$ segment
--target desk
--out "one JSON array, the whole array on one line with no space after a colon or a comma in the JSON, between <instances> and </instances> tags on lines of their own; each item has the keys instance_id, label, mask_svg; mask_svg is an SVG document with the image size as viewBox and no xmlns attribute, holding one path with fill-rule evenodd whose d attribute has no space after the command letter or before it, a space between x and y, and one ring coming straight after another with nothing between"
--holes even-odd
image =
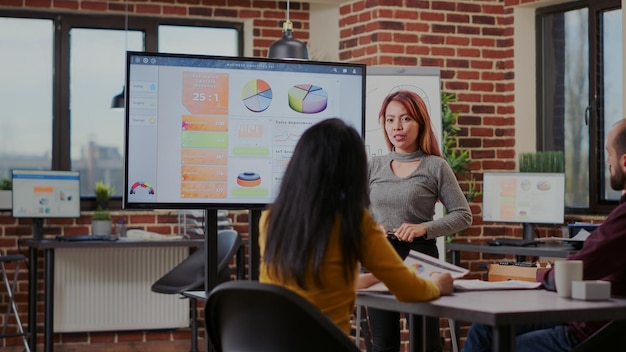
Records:
<instances>
[{"instance_id":1,"label":"desk","mask_svg":"<svg viewBox=\"0 0 626 352\"><path fill-rule=\"evenodd\" d=\"M55 239L41 239L26 238L19 241L29 248L29 261L28 314L29 342L31 351L36 352L37 338L36 334L37 320L37 304L38 250L44 250L44 262L44 352L53 352L54 315L53 298L54 288L54 254L56 248L70 248L74 249L89 248L98 248L167 247L198 247L204 245L205 239L189 240L185 239L179 240L167 240L151 241L122 238L116 241L59 241Z\"/></svg>"},{"instance_id":2,"label":"desk","mask_svg":"<svg viewBox=\"0 0 626 352\"><path fill-rule=\"evenodd\" d=\"M515 325L525 323L548 322L562 322L578 320L582 317L586 320L617 320L626 318L626 298L614 298L604 301L583 301L561 298L554 292L543 290L508 290L506 291L488 291L456 292L452 295L443 297L429 302L420 302L404 303L397 301L393 295L380 293L358 293L356 305L409 313L411 320L417 315L436 317L443 317L463 321L474 322L488 325L494 327L493 340L493 351L514 351ZM412 331L410 342L411 351L419 351L424 349L417 345L416 341L424 341L420 332ZM516 302L523 302L523 304L513 304Z\"/></svg>"},{"instance_id":3,"label":"desk","mask_svg":"<svg viewBox=\"0 0 626 352\"><path fill-rule=\"evenodd\" d=\"M460 252L464 251L469 252L473 252L508 255L515 255L518 262L524 262L526 256L533 256L554 257L563 258L578 251L569 245L545 244L541 243L536 246L527 246L523 247L519 246L491 246L484 244L447 243L445 249L451 251L451 262L456 265L460 265Z\"/></svg>"}]
</instances>

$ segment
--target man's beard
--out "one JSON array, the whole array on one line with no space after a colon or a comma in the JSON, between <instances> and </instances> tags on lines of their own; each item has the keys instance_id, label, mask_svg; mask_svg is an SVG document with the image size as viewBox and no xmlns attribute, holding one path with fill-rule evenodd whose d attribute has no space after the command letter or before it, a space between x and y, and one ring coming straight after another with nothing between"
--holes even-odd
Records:
<instances>
[{"instance_id":1,"label":"man's beard","mask_svg":"<svg viewBox=\"0 0 626 352\"><path fill-rule=\"evenodd\" d=\"M610 184L612 189L618 191L623 190L626 182L625 175L621 168L615 168L613 169L614 173L610 175Z\"/></svg>"}]
</instances>

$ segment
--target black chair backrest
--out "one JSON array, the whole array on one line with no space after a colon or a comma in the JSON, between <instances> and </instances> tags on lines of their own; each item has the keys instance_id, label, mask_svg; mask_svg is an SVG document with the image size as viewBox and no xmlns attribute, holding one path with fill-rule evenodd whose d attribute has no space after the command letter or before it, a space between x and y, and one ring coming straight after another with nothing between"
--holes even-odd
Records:
<instances>
[{"instance_id":1,"label":"black chair backrest","mask_svg":"<svg viewBox=\"0 0 626 352\"><path fill-rule=\"evenodd\" d=\"M626 321L622 320L615 320L609 322L574 348L572 352L585 352L608 351L616 351L622 348L617 347L622 345L624 336L626 332Z\"/></svg>"},{"instance_id":2,"label":"black chair backrest","mask_svg":"<svg viewBox=\"0 0 626 352\"><path fill-rule=\"evenodd\" d=\"M205 324L211 344L219 352L244 351L263 351L280 352L359 351L353 341L331 320L316 307L304 298L284 287L252 281L228 281L219 285L209 294L205 308Z\"/></svg>"},{"instance_id":3,"label":"black chair backrest","mask_svg":"<svg viewBox=\"0 0 626 352\"><path fill-rule=\"evenodd\" d=\"M205 281L205 273L206 257L204 245L201 245L188 257L155 282L152 284L152 291L157 293L172 294L181 293L185 291L203 289ZM227 281L230 277L229 263L241 245L241 236L237 231L230 229L218 230L217 236L218 248L218 282Z\"/></svg>"}]
</instances>

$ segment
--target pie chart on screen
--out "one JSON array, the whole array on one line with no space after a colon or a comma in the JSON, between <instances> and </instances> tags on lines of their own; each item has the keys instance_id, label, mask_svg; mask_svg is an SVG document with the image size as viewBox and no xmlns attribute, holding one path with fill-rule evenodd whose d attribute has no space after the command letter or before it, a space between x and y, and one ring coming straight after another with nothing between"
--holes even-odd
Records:
<instances>
[{"instance_id":1,"label":"pie chart on screen","mask_svg":"<svg viewBox=\"0 0 626 352\"><path fill-rule=\"evenodd\" d=\"M328 94L323 88L310 84L298 84L289 89L288 96L289 105L294 111L307 114L312 114L321 112L326 109L328 101Z\"/></svg>"},{"instance_id":2,"label":"pie chart on screen","mask_svg":"<svg viewBox=\"0 0 626 352\"><path fill-rule=\"evenodd\" d=\"M253 112L262 112L269 108L272 101L272 89L268 83L260 79L250 80L243 88L242 93L242 100L247 109Z\"/></svg>"}]
</instances>

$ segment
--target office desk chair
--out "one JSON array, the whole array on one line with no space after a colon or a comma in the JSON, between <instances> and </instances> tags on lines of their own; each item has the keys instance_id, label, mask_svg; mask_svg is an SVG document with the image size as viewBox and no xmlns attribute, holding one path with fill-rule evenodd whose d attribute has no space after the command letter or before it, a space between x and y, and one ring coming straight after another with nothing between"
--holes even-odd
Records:
<instances>
[{"instance_id":1,"label":"office desk chair","mask_svg":"<svg viewBox=\"0 0 626 352\"><path fill-rule=\"evenodd\" d=\"M205 307L205 323L210 342L216 351L231 352L235 351L310 352L328 351L339 352L358 352L359 350L345 333L331 320L316 307L304 298L284 287L252 281L237 280L224 283L219 285L209 293Z\"/></svg>"},{"instance_id":2,"label":"office desk chair","mask_svg":"<svg viewBox=\"0 0 626 352\"><path fill-rule=\"evenodd\" d=\"M626 320L614 320L609 322L574 348L572 352L585 352L608 351L619 350L619 346L623 346L624 334L626 331Z\"/></svg>"},{"instance_id":3,"label":"office desk chair","mask_svg":"<svg viewBox=\"0 0 626 352\"><path fill-rule=\"evenodd\" d=\"M30 348L28 344L27 335L24 331L15 302L15 297L14 297L16 290L19 267L19 263L25 261L25 256L21 254L17 254L13 255L0 255L0 268L2 272L2 278L8 293L9 300L7 306L7 310L4 319L4 323L0 332L0 338L21 337L25 348L25 351L30 352ZM18 333L7 333L7 326L12 314L15 318L18 329ZM6 268L6 263L10 263L15 262L14 274L11 282L9 280Z\"/></svg>"},{"instance_id":4,"label":"office desk chair","mask_svg":"<svg viewBox=\"0 0 626 352\"><path fill-rule=\"evenodd\" d=\"M155 282L153 284L151 288L153 292L165 294L181 294L186 291L200 290L204 290L206 257L204 246L201 246L188 257ZM230 229L218 230L217 236L218 248L218 282L228 281L231 275L229 263L239 249L242 243L241 236L237 231ZM192 342L191 343L191 352L198 352L197 341L198 337L197 332L197 302L194 298L190 300Z\"/></svg>"}]
</instances>

